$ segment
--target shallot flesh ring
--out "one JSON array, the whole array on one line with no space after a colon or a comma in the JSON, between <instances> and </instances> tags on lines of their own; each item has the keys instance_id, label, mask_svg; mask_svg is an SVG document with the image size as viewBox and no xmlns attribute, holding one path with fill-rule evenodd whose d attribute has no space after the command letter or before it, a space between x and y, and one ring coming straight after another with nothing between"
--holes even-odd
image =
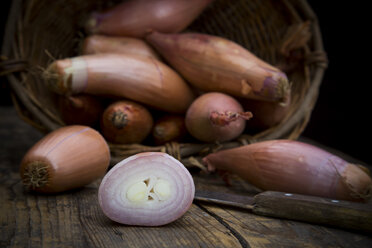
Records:
<instances>
[{"instance_id":1,"label":"shallot flesh ring","mask_svg":"<svg viewBox=\"0 0 372 248\"><path fill-rule=\"evenodd\" d=\"M144 152L132 156L116 164L104 177L100 185L98 195L99 203L102 210L107 217L116 222L128 225L147 226L161 226L172 222L184 215L191 205L194 197L195 187L192 176L182 163L165 153L159 152Z\"/></svg>"}]
</instances>

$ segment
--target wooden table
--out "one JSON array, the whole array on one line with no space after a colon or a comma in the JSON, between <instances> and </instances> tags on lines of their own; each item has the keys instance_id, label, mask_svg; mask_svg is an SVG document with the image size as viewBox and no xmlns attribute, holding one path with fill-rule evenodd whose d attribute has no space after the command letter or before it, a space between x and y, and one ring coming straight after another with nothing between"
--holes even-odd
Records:
<instances>
[{"instance_id":1,"label":"wooden table","mask_svg":"<svg viewBox=\"0 0 372 248\"><path fill-rule=\"evenodd\" d=\"M113 222L104 216L99 207L97 200L97 191L100 179L85 188L70 192L54 195L44 195L28 193L24 191L18 172L20 161L28 149L43 136L20 119L12 107L0 107L0 247L129 247L284 247L372 247L372 238L361 234L343 230L293 221L270 218L254 215L247 211L208 204L194 203L188 212L180 219L168 225L160 227L138 227L122 225ZM252 193L252 187L242 181L236 180L231 188L227 188L222 180L214 175L203 175L194 172L196 187L207 187L212 190L229 191L236 193Z\"/></svg>"}]
</instances>

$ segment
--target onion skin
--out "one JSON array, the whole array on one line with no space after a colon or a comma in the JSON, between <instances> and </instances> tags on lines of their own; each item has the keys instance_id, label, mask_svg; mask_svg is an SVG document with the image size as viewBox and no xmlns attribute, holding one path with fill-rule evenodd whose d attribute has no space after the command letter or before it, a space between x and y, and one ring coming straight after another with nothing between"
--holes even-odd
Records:
<instances>
[{"instance_id":1,"label":"onion skin","mask_svg":"<svg viewBox=\"0 0 372 248\"><path fill-rule=\"evenodd\" d=\"M119 37L100 35L92 35L85 38L83 44L82 48L81 53L85 55L91 54L104 53L126 54L130 54L142 56L151 57L155 59L161 59L157 54L147 43L140 39L128 37Z\"/></svg>"},{"instance_id":2,"label":"onion skin","mask_svg":"<svg viewBox=\"0 0 372 248\"><path fill-rule=\"evenodd\" d=\"M206 93L200 96L192 103L187 112L185 121L188 132L196 139L206 142L223 142L231 140L238 137L245 129L245 122L253 116L250 112L245 112L239 102L231 96L217 92L209 92L211 93Z\"/></svg>"},{"instance_id":3,"label":"onion skin","mask_svg":"<svg viewBox=\"0 0 372 248\"><path fill-rule=\"evenodd\" d=\"M128 225L147 226L158 226L165 225L174 221L181 217L190 207L194 198L195 186L192 177L188 171L179 161L165 153L157 152L147 152L134 155L116 164L104 177L99 187L98 198L100 206L103 212L107 217L116 222ZM134 184L140 182L146 182L147 190L144 201L136 202L132 202L128 197L128 190ZM157 194L150 190L158 179L166 180L170 186L170 190L168 198L161 200L157 198ZM146 196L152 193L153 202Z\"/></svg>"},{"instance_id":4,"label":"onion skin","mask_svg":"<svg viewBox=\"0 0 372 248\"><path fill-rule=\"evenodd\" d=\"M286 76L283 72L260 59L246 49L232 41L219 37L205 34L195 33L167 34L154 31L147 35L146 39L168 62L173 67L187 80L195 87L207 91L216 91L226 93L238 97L271 101L282 101L287 97L290 87Z\"/></svg>"},{"instance_id":5,"label":"onion skin","mask_svg":"<svg viewBox=\"0 0 372 248\"><path fill-rule=\"evenodd\" d=\"M152 0L128 0L101 13L93 13L87 23L86 28L88 32L110 35L127 36L132 37L143 38L149 30L158 30L162 32L171 33L179 32L186 28L213 0Z\"/></svg>"},{"instance_id":6,"label":"onion skin","mask_svg":"<svg viewBox=\"0 0 372 248\"><path fill-rule=\"evenodd\" d=\"M86 95L82 94L83 95L69 96L60 96L59 101L59 108L61 115L63 121L68 125L78 125L93 126L99 122L101 115L103 111L103 105L101 101L96 97L90 95Z\"/></svg>"},{"instance_id":7,"label":"onion skin","mask_svg":"<svg viewBox=\"0 0 372 248\"><path fill-rule=\"evenodd\" d=\"M115 143L125 144L140 143L148 136L151 131L153 124L153 119L149 111L143 106L132 101L128 101L122 100L123 101L118 101L111 104L106 108L102 116L101 121L101 130L104 137L109 141Z\"/></svg>"},{"instance_id":8,"label":"onion skin","mask_svg":"<svg viewBox=\"0 0 372 248\"><path fill-rule=\"evenodd\" d=\"M33 146L26 154L21 162L20 173L23 183L29 190L44 193L55 193L78 188L90 183L104 175L108 168L110 161L110 150L104 138L96 131L90 127L77 125L74 125L61 128L48 134Z\"/></svg>"},{"instance_id":9,"label":"onion skin","mask_svg":"<svg viewBox=\"0 0 372 248\"><path fill-rule=\"evenodd\" d=\"M152 132L152 136L155 144L158 145L162 145L166 143L171 142L181 141L187 134L187 132L185 124L185 120L184 116L180 115L165 115L157 120L154 125Z\"/></svg>"},{"instance_id":10,"label":"onion skin","mask_svg":"<svg viewBox=\"0 0 372 248\"><path fill-rule=\"evenodd\" d=\"M238 175L253 185L263 190L269 190L318 196L343 200L358 201L366 200L371 197L372 191L372 180L366 173L357 166L346 161L330 153L315 146L297 141L287 140L271 140L213 153L203 158L204 163L208 165L209 170L213 171L215 169L227 171Z\"/></svg>"},{"instance_id":11,"label":"onion skin","mask_svg":"<svg viewBox=\"0 0 372 248\"><path fill-rule=\"evenodd\" d=\"M194 98L194 94L184 80L174 71L171 68L159 61L149 57L138 56L126 54L94 54L54 61L48 68L44 74L44 77L47 81L47 86L52 90L60 94L72 94L85 93L94 95L109 96L114 96L128 99L145 104L154 108L172 113L184 113Z\"/></svg>"}]
</instances>

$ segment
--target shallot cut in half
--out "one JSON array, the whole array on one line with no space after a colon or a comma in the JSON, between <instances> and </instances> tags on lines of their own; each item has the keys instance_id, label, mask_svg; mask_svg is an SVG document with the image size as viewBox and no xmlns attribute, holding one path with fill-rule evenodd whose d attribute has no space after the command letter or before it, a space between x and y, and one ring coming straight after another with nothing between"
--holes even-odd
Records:
<instances>
[{"instance_id":1,"label":"shallot cut in half","mask_svg":"<svg viewBox=\"0 0 372 248\"><path fill-rule=\"evenodd\" d=\"M110 161L110 150L104 138L95 130L87 126L75 125L63 127L52 132L47 135L35 144L25 155L21 163L20 174L24 185L28 190L45 193L55 193L78 188L90 183L104 175L108 168Z\"/></svg>"},{"instance_id":2,"label":"shallot cut in half","mask_svg":"<svg viewBox=\"0 0 372 248\"><path fill-rule=\"evenodd\" d=\"M174 33L179 32L186 28L190 23L196 19L199 15L213 0L129 0L115 6L102 12L97 12L92 14L86 25L86 30L91 33L96 33L110 35L125 36L143 38L148 31L152 29L167 33Z\"/></svg>"},{"instance_id":3,"label":"shallot cut in half","mask_svg":"<svg viewBox=\"0 0 372 248\"><path fill-rule=\"evenodd\" d=\"M302 142L290 140L270 140L225 150L210 154L203 158L204 163L206 163L210 171L217 170L227 171L237 175L260 189L317 196L343 200L358 201L368 200L372 194L372 181L369 175L358 166L347 162L341 158L326 151L318 147Z\"/></svg>"},{"instance_id":4,"label":"shallot cut in half","mask_svg":"<svg viewBox=\"0 0 372 248\"><path fill-rule=\"evenodd\" d=\"M145 152L131 156L115 165L106 175L103 179L99 188L98 197L100 206L103 212L107 217L116 222L129 225L148 226L161 226L173 222L185 214L190 207L194 198L195 188L193 178L187 169L177 160L166 153L156 152Z\"/></svg>"},{"instance_id":5,"label":"shallot cut in half","mask_svg":"<svg viewBox=\"0 0 372 248\"><path fill-rule=\"evenodd\" d=\"M139 104L135 102L126 100L120 100L122 101L117 101L109 105L105 110L101 118L101 131L104 137L110 142L122 144L140 143L148 136L151 131L153 124L153 119L150 113L146 108Z\"/></svg>"},{"instance_id":6,"label":"shallot cut in half","mask_svg":"<svg viewBox=\"0 0 372 248\"><path fill-rule=\"evenodd\" d=\"M245 112L239 102L234 98L226 94L217 92L208 92L196 98L187 111L185 121L186 127L189 133L195 138L204 142L225 142L236 138L244 131L246 124L246 120L249 120L252 116L252 112Z\"/></svg>"},{"instance_id":7,"label":"shallot cut in half","mask_svg":"<svg viewBox=\"0 0 372 248\"><path fill-rule=\"evenodd\" d=\"M194 94L188 84L172 69L163 63L151 57L142 56L130 54L109 54L96 54L86 55L54 61L47 69L44 73L44 77L49 88L56 93L65 95L83 93L102 96L113 96L132 100L160 110L172 113L185 113L188 107L194 99Z\"/></svg>"},{"instance_id":8,"label":"shallot cut in half","mask_svg":"<svg viewBox=\"0 0 372 248\"><path fill-rule=\"evenodd\" d=\"M262 60L243 47L232 41L221 37L198 33L189 33L167 34L154 31L150 33L146 36L146 40L157 50L160 55L191 84L195 87L205 91L215 91L229 94L238 97L282 102L288 96L290 87L287 77L282 71Z\"/></svg>"},{"instance_id":9,"label":"shallot cut in half","mask_svg":"<svg viewBox=\"0 0 372 248\"><path fill-rule=\"evenodd\" d=\"M86 55L89 54L106 53L127 54L131 54L143 56L151 57L155 59L159 59L159 57L155 51L144 41L140 39L136 38L128 37L108 36L102 35L90 35L84 39L83 44L81 49L81 53Z\"/></svg>"}]
</instances>

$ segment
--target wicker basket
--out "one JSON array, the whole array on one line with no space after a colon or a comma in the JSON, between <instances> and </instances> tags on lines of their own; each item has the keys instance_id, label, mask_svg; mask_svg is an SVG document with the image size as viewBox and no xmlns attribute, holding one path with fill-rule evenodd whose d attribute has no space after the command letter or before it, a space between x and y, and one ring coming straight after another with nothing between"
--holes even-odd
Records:
<instances>
[{"instance_id":1,"label":"wicker basket","mask_svg":"<svg viewBox=\"0 0 372 248\"><path fill-rule=\"evenodd\" d=\"M327 62L316 17L305 0L216 0L197 20L188 27L188 31L194 31L217 35L233 40L247 48L263 59L276 66L285 65L285 70L292 84L292 91L293 97L289 113L279 125L255 134L243 134L239 139L223 144L188 144L170 143L163 146L127 145L111 145L112 157L112 162L142 151L165 151L187 164L199 165L196 158L215 150L234 147L249 143L263 140L284 138L295 139L300 135L308 122L317 97L318 91ZM8 78L12 89L14 104L22 119L36 128L44 132L48 132L64 125L59 116L57 109L53 103L54 95L46 89L39 68L44 68L55 58L64 58L76 55L79 41L83 38L82 24L89 13L93 10L102 9L121 1L87 0L82 1L70 0L13 0L11 11L9 15L3 49L2 73L10 72Z\"/></svg>"}]
</instances>

